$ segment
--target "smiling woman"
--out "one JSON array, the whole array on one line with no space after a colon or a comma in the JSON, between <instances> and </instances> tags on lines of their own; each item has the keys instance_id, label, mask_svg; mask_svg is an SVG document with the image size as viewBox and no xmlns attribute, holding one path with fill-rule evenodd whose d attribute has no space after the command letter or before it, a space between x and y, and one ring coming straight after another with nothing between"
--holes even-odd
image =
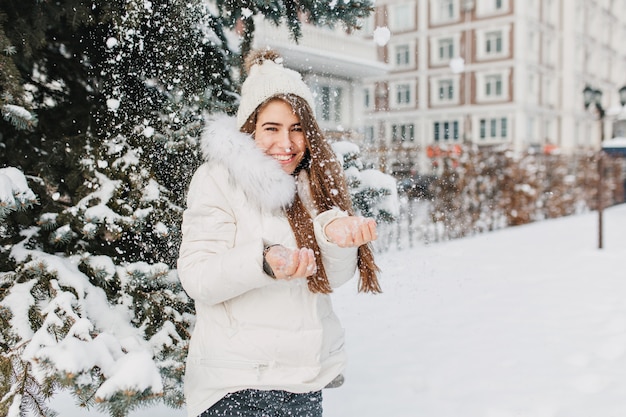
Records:
<instances>
[{"instance_id":1,"label":"smiling woman","mask_svg":"<svg viewBox=\"0 0 626 417\"><path fill-rule=\"evenodd\" d=\"M357 270L360 274L359 291L380 293L370 242L376 238L375 220L354 215L342 168L315 120L313 96L299 74L283 67L279 55L266 49L247 58L247 80L243 83L237 117L215 116L208 118L202 139L202 150L206 161L195 173L190 185L182 229L183 235L177 272L185 289L196 303L196 323L190 344L185 380L185 393L189 417L223 415L318 417L322 415L322 388L340 384L345 363L343 329L332 308L329 293L352 278Z\"/></svg>"}]
</instances>

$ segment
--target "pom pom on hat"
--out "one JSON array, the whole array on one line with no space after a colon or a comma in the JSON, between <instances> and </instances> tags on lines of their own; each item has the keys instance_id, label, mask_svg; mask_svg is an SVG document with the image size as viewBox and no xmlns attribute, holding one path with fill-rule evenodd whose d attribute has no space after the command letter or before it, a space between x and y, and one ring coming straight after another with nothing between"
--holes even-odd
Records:
<instances>
[{"instance_id":1,"label":"pom pom on hat","mask_svg":"<svg viewBox=\"0 0 626 417\"><path fill-rule=\"evenodd\" d=\"M248 76L242 85L240 102L237 114L237 127L241 128L257 107L271 97L281 94L293 94L305 99L313 111L315 108L313 96L311 91L302 79L300 73L282 66L282 57L277 52L269 49L252 52L246 59L245 66Z\"/></svg>"}]
</instances>

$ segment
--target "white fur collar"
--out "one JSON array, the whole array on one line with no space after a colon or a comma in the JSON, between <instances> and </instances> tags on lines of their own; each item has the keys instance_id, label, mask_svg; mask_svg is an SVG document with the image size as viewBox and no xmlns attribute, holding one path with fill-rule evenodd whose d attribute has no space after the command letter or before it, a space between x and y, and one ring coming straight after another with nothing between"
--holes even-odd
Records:
<instances>
[{"instance_id":1,"label":"white fur collar","mask_svg":"<svg viewBox=\"0 0 626 417\"><path fill-rule=\"evenodd\" d=\"M210 164L216 163L225 167L233 184L242 189L249 201L263 209L274 211L285 207L291 203L295 195L296 185L294 177L284 172L277 162L263 153L255 144L253 139L250 135L240 132L236 127L236 118L224 115L206 115L206 125L201 138L201 149L205 160Z\"/></svg>"}]
</instances>

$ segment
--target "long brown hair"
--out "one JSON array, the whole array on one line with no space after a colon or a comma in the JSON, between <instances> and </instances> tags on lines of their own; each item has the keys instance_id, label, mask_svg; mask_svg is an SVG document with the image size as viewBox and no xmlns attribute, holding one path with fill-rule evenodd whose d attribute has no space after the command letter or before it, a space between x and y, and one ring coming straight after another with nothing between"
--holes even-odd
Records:
<instances>
[{"instance_id":1,"label":"long brown hair","mask_svg":"<svg viewBox=\"0 0 626 417\"><path fill-rule=\"evenodd\" d=\"M304 162L298 167L307 171L313 203L318 212L323 212L336 207L353 216L354 212L343 169L336 156L323 134L308 103L300 97L292 94L280 94L269 98L254 111L240 130L253 136L259 111L271 101L278 99L283 101L290 105L298 117L305 136L307 151ZM314 250L317 266L317 273L307 278L309 288L312 292L323 293L331 293L332 289L322 262L319 246L314 236L313 220L300 197L296 194L294 201L285 211L299 247L306 247ZM358 249L358 267L360 274L358 292L382 293L376 274L381 271L375 263L371 244L360 245Z\"/></svg>"}]
</instances>

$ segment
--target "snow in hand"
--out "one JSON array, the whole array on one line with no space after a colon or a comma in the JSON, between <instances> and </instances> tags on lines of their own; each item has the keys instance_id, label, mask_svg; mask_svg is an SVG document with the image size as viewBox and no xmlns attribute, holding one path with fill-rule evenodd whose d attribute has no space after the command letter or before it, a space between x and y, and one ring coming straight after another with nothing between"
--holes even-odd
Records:
<instances>
[{"instance_id":1,"label":"snow in hand","mask_svg":"<svg viewBox=\"0 0 626 417\"><path fill-rule=\"evenodd\" d=\"M604 210L604 249L597 249L597 213L589 213L510 228L473 237L378 255L384 293L379 295L356 294L354 286L349 284L334 293L334 305L346 329L349 363L345 373L346 382L341 388L324 390L324 417L368 416L421 417L611 417L626 416L626 204ZM59 400L52 405L64 417L92 416L100 414L71 408L70 402ZM155 409L133 412L132 417L186 416L184 410Z\"/></svg>"}]
</instances>

